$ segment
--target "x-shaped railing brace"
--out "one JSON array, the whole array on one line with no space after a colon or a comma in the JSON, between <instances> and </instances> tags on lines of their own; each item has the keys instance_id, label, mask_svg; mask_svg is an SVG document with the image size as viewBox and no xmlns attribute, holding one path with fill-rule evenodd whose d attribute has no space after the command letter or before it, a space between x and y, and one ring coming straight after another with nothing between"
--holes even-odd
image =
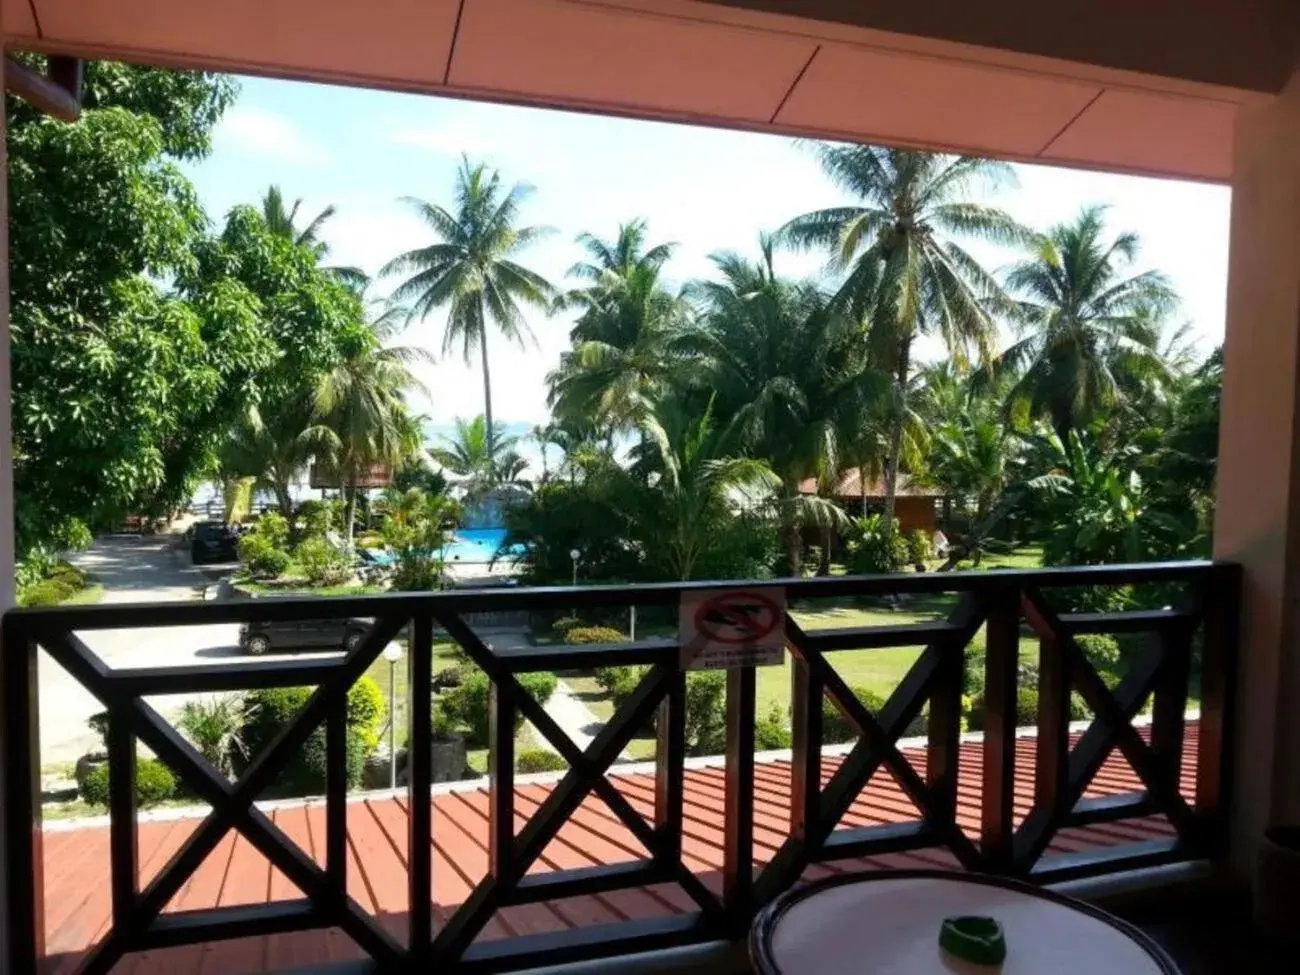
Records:
<instances>
[{"instance_id":1,"label":"x-shaped railing brace","mask_svg":"<svg viewBox=\"0 0 1300 975\"><path fill-rule=\"evenodd\" d=\"M519 711L555 748L571 767L515 839L505 875L484 877L434 940L434 954L458 958L498 908L510 905L510 893L588 794L595 792L660 864L665 882L676 881L706 914L721 918L724 912L716 897L675 857L666 863L663 839L609 780L606 773L639 729L644 728L656 706L666 697L676 673L668 664L653 665L632 694L585 750L579 748L474 632L457 614L439 613L437 621Z\"/></svg>"},{"instance_id":2,"label":"x-shaped railing brace","mask_svg":"<svg viewBox=\"0 0 1300 975\"><path fill-rule=\"evenodd\" d=\"M236 829L312 901L323 925L336 924L383 966L401 965L406 953L364 910L253 803L326 717L330 705L340 700L408 621L401 617L378 620L362 643L348 654L338 672L325 679L295 717L232 785L203 756L140 697L122 694L115 688L113 674L75 634L57 631L37 634L38 642L113 714L126 709L132 731L214 809L125 913L116 904L114 914L128 923L115 923L101 943L86 955L81 971L86 975L106 974L124 953L133 949L140 937L231 828Z\"/></svg>"}]
</instances>

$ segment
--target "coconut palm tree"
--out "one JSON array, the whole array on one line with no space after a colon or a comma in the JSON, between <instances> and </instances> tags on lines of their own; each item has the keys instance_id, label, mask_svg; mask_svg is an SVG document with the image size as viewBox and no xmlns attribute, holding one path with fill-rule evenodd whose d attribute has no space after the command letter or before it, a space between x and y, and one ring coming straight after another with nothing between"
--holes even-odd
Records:
<instances>
[{"instance_id":1,"label":"coconut palm tree","mask_svg":"<svg viewBox=\"0 0 1300 975\"><path fill-rule=\"evenodd\" d=\"M293 519L291 487L316 454L328 449L328 441L314 425L314 402L309 394L299 394L284 401L272 412L265 415L255 406L251 406L234 426L221 449L222 470L237 476L255 478L255 486L273 492L280 511L286 518Z\"/></svg>"},{"instance_id":2,"label":"coconut palm tree","mask_svg":"<svg viewBox=\"0 0 1300 975\"><path fill-rule=\"evenodd\" d=\"M653 499L649 509L656 517L656 536L661 540L665 572L680 580L691 580L697 563L721 517L735 503L733 492L764 498L780 490L780 480L765 461L741 456L733 437L715 423L712 401L700 415L686 403L670 397L655 405L642 419L645 440L634 452L634 469L648 485L653 474Z\"/></svg>"},{"instance_id":3,"label":"coconut palm tree","mask_svg":"<svg viewBox=\"0 0 1300 975\"><path fill-rule=\"evenodd\" d=\"M329 246L321 237L321 231L337 211L335 206L329 204L303 227L298 227L298 215L304 201L300 198L294 200L291 206L287 206L281 190L277 185L271 185L262 199L262 214L269 230L274 234L310 250L319 261L324 261L329 255ZM349 266L331 266L324 269L352 288L360 293L369 281L361 269Z\"/></svg>"},{"instance_id":4,"label":"coconut palm tree","mask_svg":"<svg viewBox=\"0 0 1300 975\"><path fill-rule=\"evenodd\" d=\"M549 375L549 402L555 414L563 418L595 419L616 429L636 427L638 418L657 397L675 366L668 346L689 315L689 305L681 296L670 293L661 285L660 270L673 251L673 244L661 244L645 250L645 222L636 221L620 226L617 238L610 243L585 232L576 239L590 255L590 261L577 263L568 273L589 283L566 293L558 299L556 308L581 312L571 332L572 349L562 355L561 365Z\"/></svg>"},{"instance_id":5,"label":"coconut palm tree","mask_svg":"<svg viewBox=\"0 0 1300 975\"><path fill-rule=\"evenodd\" d=\"M851 204L809 213L794 219L778 232L782 241L796 247L828 250L830 271L843 276L833 302L854 321L866 323L871 351L877 367L893 375L893 427L885 472L885 530L891 533L913 346L919 335L938 334L954 361L963 366L973 355L984 361L990 358L996 336L995 311L1009 306L998 282L957 242L961 239L1016 245L1033 236L1002 210L974 201L977 191L1013 182L1013 171L1005 164L973 157L939 155L918 151L854 145L819 145L817 151L825 174L855 199Z\"/></svg>"},{"instance_id":6,"label":"coconut palm tree","mask_svg":"<svg viewBox=\"0 0 1300 975\"><path fill-rule=\"evenodd\" d=\"M722 281L701 283L693 293L706 312L681 340L683 352L709 363L705 385L716 399L715 413L725 419L727 431L751 456L765 458L781 482L777 503L790 574L799 574L802 562L802 532L806 526L828 527L845 523L844 513L828 498L801 494L801 484L811 478L828 485L844 465L844 432L881 392L879 380L869 371L859 328L835 311L815 284L788 281L774 273L772 240L760 240L761 259L754 263L732 253L714 256Z\"/></svg>"},{"instance_id":7,"label":"coconut palm tree","mask_svg":"<svg viewBox=\"0 0 1300 975\"><path fill-rule=\"evenodd\" d=\"M477 352L482 368L484 388L484 421L489 460L493 455L494 432L488 347L488 324L494 325L507 340L521 345L533 337L520 306L549 309L555 291L544 278L518 263L512 258L546 232L542 227L517 227L521 206L531 189L519 183L506 191L497 172L464 159L458 173L452 211L423 200L405 198L433 233L433 243L399 255L383 267L381 275L403 277L393 293L393 299L409 306L413 317L421 319L444 307L449 310L441 349L446 355L458 347L467 363Z\"/></svg>"},{"instance_id":8,"label":"coconut palm tree","mask_svg":"<svg viewBox=\"0 0 1300 975\"><path fill-rule=\"evenodd\" d=\"M392 471L419 454L423 437L420 418L412 413L406 399L409 390L423 390L423 386L410 369L414 363L429 359L425 350L384 344L392 335L396 320L382 318L371 324L368 342L357 352L344 360L322 378L315 392L316 425L312 433L323 441L333 470L338 473L346 496L345 517L347 544L351 548L359 484L364 474L379 465Z\"/></svg>"},{"instance_id":9,"label":"coconut palm tree","mask_svg":"<svg viewBox=\"0 0 1300 975\"><path fill-rule=\"evenodd\" d=\"M1123 401L1124 389L1169 379L1169 370L1161 355L1159 321L1177 305L1177 296L1167 276L1153 270L1129 275L1140 245L1136 234L1126 232L1106 238L1103 206L1088 206L1071 222L1054 226L1038 244L1032 256L1011 266L1005 277L1007 287L1018 299L1019 317L1023 324L1019 339L997 358L994 369L1015 377L1007 398L1007 411L1021 421L1033 416L1048 419L1062 444L1068 444L1070 431L1084 429L1097 415Z\"/></svg>"},{"instance_id":10,"label":"coconut palm tree","mask_svg":"<svg viewBox=\"0 0 1300 975\"><path fill-rule=\"evenodd\" d=\"M439 444L430 449L431 456L447 470L463 478L467 504L472 506L482 499L508 470L516 477L522 470L521 463L515 463L519 456L515 448L519 441L518 437L497 437L489 441L485 416L481 414L468 421L458 417L455 421L455 433L450 437L442 436Z\"/></svg>"}]
</instances>

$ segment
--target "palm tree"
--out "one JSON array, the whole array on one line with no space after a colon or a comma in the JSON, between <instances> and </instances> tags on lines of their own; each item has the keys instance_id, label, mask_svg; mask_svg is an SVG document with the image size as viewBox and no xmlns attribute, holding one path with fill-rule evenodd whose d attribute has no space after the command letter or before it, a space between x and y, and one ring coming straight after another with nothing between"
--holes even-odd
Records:
<instances>
[{"instance_id":1,"label":"palm tree","mask_svg":"<svg viewBox=\"0 0 1300 975\"><path fill-rule=\"evenodd\" d=\"M310 395L300 394L284 401L266 416L255 406L250 407L232 429L221 449L222 470L238 476L255 478L255 486L274 493L280 513L292 520L293 510L291 487L316 454L328 448L327 440L314 425L314 403Z\"/></svg>"},{"instance_id":2,"label":"palm tree","mask_svg":"<svg viewBox=\"0 0 1300 975\"><path fill-rule=\"evenodd\" d=\"M484 387L484 416L489 459L493 456L494 434L487 326L492 322L507 340L523 345L532 335L520 305L548 309L555 291L545 279L514 261L512 257L544 234L543 227L518 227L519 210L530 189L520 183L504 191L498 172L464 158L458 173L453 213L434 203L416 199L406 199L432 231L434 243L399 255L385 265L380 274L405 276L393 293L394 300L409 305L413 316L422 319L443 306L449 310L441 349L446 355L459 346L467 364L477 351L481 363Z\"/></svg>"},{"instance_id":3,"label":"palm tree","mask_svg":"<svg viewBox=\"0 0 1300 975\"><path fill-rule=\"evenodd\" d=\"M958 365L965 365L973 351L983 361L990 357L997 330L992 313L1007 303L1001 287L955 239L964 238L1005 244L1020 243L1032 236L1002 210L971 201L976 189L1013 182L1012 170L1004 164L984 159L869 146L819 145L817 151L828 178L856 198L853 204L808 213L792 220L780 232L781 240L799 248L824 248L830 253L830 271L845 274L834 301L852 320L869 325L869 344L877 367L893 375L893 427L885 470L885 531L892 532L913 343L919 335L937 333Z\"/></svg>"},{"instance_id":4,"label":"palm tree","mask_svg":"<svg viewBox=\"0 0 1300 975\"><path fill-rule=\"evenodd\" d=\"M278 185L271 185L262 199L262 213L268 228L273 234L291 240L295 245L307 247L319 258L324 258L328 252L328 245L319 237L323 227L336 213L336 209L332 204L325 208L300 229L297 222L299 211L304 201L300 198L295 200L291 207L286 207L286 201Z\"/></svg>"},{"instance_id":5,"label":"palm tree","mask_svg":"<svg viewBox=\"0 0 1300 975\"><path fill-rule=\"evenodd\" d=\"M653 511L656 517L656 534L662 541L667 573L680 580L691 580L698 560L709 543L709 534L716 529L721 514L734 504L732 492L755 494L763 498L780 489L780 480L765 461L742 457L731 437L714 422L712 401L700 415L682 401L669 397L643 416L644 441L636 450L635 470L649 483L648 475L653 474Z\"/></svg>"},{"instance_id":6,"label":"palm tree","mask_svg":"<svg viewBox=\"0 0 1300 975\"><path fill-rule=\"evenodd\" d=\"M424 388L409 367L429 357L423 350L383 344L392 335L393 321L383 319L370 325L369 338L362 349L340 363L323 377L314 394L317 425L312 432L324 442L333 468L339 475L346 494L347 545L351 548L360 479L378 465L392 471L419 454L422 438L420 418L411 413L405 398L408 390Z\"/></svg>"},{"instance_id":7,"label":"palm tree","mask_svg":"<svg viewBox=\"0 0 1300 975\"><path fill-rule=\"evenodd\" d=\"M636 426L638 418L661 391L674 366L668 345L689 315L689 306L681 296L669 293L661 284L660 271L675 246L667 243L645 250L645 223L639 220L620 226L617 238L609 243L585 232L577 238L592 260L575 264L568 274L590 282L559 297L557 309L578 309L581 313L571 332L573 349L563 354L560 367L549 374L549 402L556 416L571 418L593 418L616 429Z\"/></svg>"},{"instance_id":8,"label":"palm tree","mask_svg":"<svg viewBox=\"0 0 1300 975\"><path fill-rule=\"evenodd\" d=\"M262 214L269 230L274 234L310 250L319 261L325 260L329 252L329 246L320 236L325 224L337 213L336 206L328 205L301 229L297 225L299 211L304 201L298 197L289 208L278 185L271 185L262 199ZM347 266L332 266L325 269L351 288L360 292L368 282L368 278L359 268Z\"/></svg>"},{"instance_id":9,"label":"palm tree","mask_svg":"<svg viewBox=\"0 0 1300 975\"><path fill-rule=\"evenodd\" d=\"M700 322L689 329L680 343L684 352L709 362L705 383L716 401L716 414L726 419L727 433L752 456L766 459L781 481L777 502L790 574L799 574L802 562L802 531L809 526L824 528L844 523L844 513L828 498L802 495L800 487L809 477L828 485L844 465L844 432L880 393L879 384L868 368L858 329L833 309L815 284L794 282L776 276L771 239L762 239L760 260L754 263L731 253L713 256L723 281L701 283L693 292L706 311Z\"/></svg>"},{"instance_id":10,"label":"palm tree","mask_svg":"<svg viewBox=\"0 0 1300 975\"><path fill-rule=\"evenodd\" d=\"M468 421L458 417L455 421L456 430L452 437L440 437L440 444L432 448L430 452L434 459L446 469L465 479L466 502L472 505L481 500L498 481L502 473L508 469L515 476L522 472L521 461L515 449L518 437L488 438L486 418L481 414Z\"/></svg>"},{"instance_id":11,"label":"palm tree","mask_svg":"<svg viewBox=\"0 0 1300 975\"><path fill-rule=\"evenodd\" d=\"M1177 296L1169 280L1156 270L1125 276L1138 253L1138 237L1126 232L1105 240L1104 207L1084 207L1073 221L1052 227L1031 257L1012 266L1006 274L1007 289L1017 296L1022 328L1021 337L996 359L995 368L1016 377L1007 398L1007 411L1021 421L1029 417L1046 417L1063 444L1068 443L1070 430L1084 429L1098 414L1122 401L1124 388L1166 380L1170 372L1161 357L1159 320L1176 306Z\"/></svg>"}]
</instances>

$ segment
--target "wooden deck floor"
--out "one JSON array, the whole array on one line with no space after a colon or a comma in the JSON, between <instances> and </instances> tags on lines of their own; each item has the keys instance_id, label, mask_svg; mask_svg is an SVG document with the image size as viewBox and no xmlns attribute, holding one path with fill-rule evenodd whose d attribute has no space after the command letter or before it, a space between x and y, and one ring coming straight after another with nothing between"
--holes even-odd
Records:
<instances>
[{"instance_id":1,"label":"wooden deck floor","mask_svg":"<svg viewBox=\"0 0 1300 975\"><path fill-rule=\"evenodd\" d=\"M83 951L102 936L109 923L108 830L102 826L49 829L45 837L47 972L73 971ZM349 892L403 944L407 936L407 812L404 798L364 798L349 804ZM123 960L113 972L248 975L361 956L349 938L335 929L138 953ZM488 793L482 788L467 788L434 796L432 861L436 924L461 904L486 869ZM695 905L674 884L509 908L499 912L479 937L501 938L694 910ZM184 910L292 899L302 895L241 837L227 836L181 891L168 910ZM643 860L646 852L600 799L589 798L549 845L534 872ZM719 766L687 769L684 861L712 890L719 891L722 861L723 768ZM790 766L779 760L758 765L755 788L755 861L765 863L787 835ZM1052 845L1048 856L1166 837L1173 831L1162 816L1063 831ZM918 819L915 809L887 773L879 772L843 819L845 827L897 823ZM199 823L198 817L139 825L141 881L146 884ZM311 802L273 809L273 820L310 855L323 864L324 806ZM940 848L810 867L806 876L904 866L954 866L952 856ZM979 826L980 745L967 742L961 752L959 823L974 838ZM1140 783L1122 757L1112 754L1086 794L1100 796L1136 791ZM634 807L650 818L654 796L653 774L617 774L612 780ZM1035 740L1020 739L1017 754L1017 817L1027 813L1032 795ZM534 812L553 786L545 782L517 787L518 826ZM1183 764L1183 792L1192 795L1197 730L1190 725ZM924 748L904 751L922 769ZM822 776L828 777L838 759L828 758Z\"/></svg>"}]
</instances>

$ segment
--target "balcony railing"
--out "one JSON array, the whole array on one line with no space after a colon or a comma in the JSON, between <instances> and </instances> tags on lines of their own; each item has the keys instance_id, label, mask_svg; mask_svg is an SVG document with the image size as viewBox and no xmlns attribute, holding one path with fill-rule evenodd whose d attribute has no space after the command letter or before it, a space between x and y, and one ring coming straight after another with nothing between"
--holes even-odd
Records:
<instances>
[{"instance_id":1,"label":"balcony railing","mask_svg":"<svg viewBox=\"0 0 1300 975\"><path fill-rule=\"evenodd\" d=\"M795 883L811 864L939 846L967 869L1046 882L1222 854L1226 837L1232 691L1239 571L1209 562L1066 569L830 578L758 584L784 588L788 601L951 594L951 613L930 623L807 631L787 616L793 726L788 834L761 872L754 869L755 670L727 672L722 884L706 885L683 861L686 677L675 641L494 650L466 622L474 613L505 610L545 612L676 605L690 584L405 594L342 599L290 598L253 602L105 606L9 612L4 618L3 697L5 840L10 881L8 970L18 975L37 972L42 950L43 873L36 667L38 645L101 701L109 713L111 925L80 963L84 973L105 973L128 951L338 926L386 971L447 964L499 971L743 936L757 910ZM409 935L402 944L348 895L345 695L391 640L402 631L409 639L409 851L429 850L432 836L430 785L431 684L435 627L451 637L491 679L488 872L444 922L434 926L431 858L408 857ZM107 668L75 634L99 630L348 616L374 618L370 634L357 648L335 657L123 669ZM145 700L148 696L304 685L317 688L294 722L232 784ZM695 906L685 914L549 934L484 941L475 938L499 908L657 884L678 884ZM148 884L141 887L133 782L137 739L174 770L212 811ZM640 684L585 750L577 746L517 680L520 673L648 664ZM237 830L304 894L299 900L194 911L163 910L229 830ZM324 864L306 855L254 801L321 724L326 737ZM650 854L641 861L586 869L529 872L548 844L587 796L598 796ZM978 830L957 822L965 650L983 628L986 706ZM886 703L874 713L857 698L825 655L834 650L925 646ZM1024 632L1039 639L1039 705L1032 805L1025 816L1015 815L1017 658ZM513 749L516 715L526 718L571 767L518 831ZM1044 858L1060 830L1158 814L1173 827L1167 839ZM631 739L656 716L656 779L652 818L642 815L606 775ZM879 769L887 769L920 813L912 824L841 828L840 819ZM1062 614L1056 593L1134 586L1176 593L1166 609ZM1092 633L1147 634L1122 681L1110 689L1075 640ZM1086 800L1085 791L1113 749L1124 756L1144 788L1131 794ZM822 695L830 699L860 736L840 763L822 765ZM1199 676L1195 790L1179 789L1190 675ZM897 742L926 706L928 746L918 769ZM1070 732L1070 694L1079 694L1095 717L1081 735ZM1133 723L1149 699L1150 728Z\"/></svg>"}]
</instances>

